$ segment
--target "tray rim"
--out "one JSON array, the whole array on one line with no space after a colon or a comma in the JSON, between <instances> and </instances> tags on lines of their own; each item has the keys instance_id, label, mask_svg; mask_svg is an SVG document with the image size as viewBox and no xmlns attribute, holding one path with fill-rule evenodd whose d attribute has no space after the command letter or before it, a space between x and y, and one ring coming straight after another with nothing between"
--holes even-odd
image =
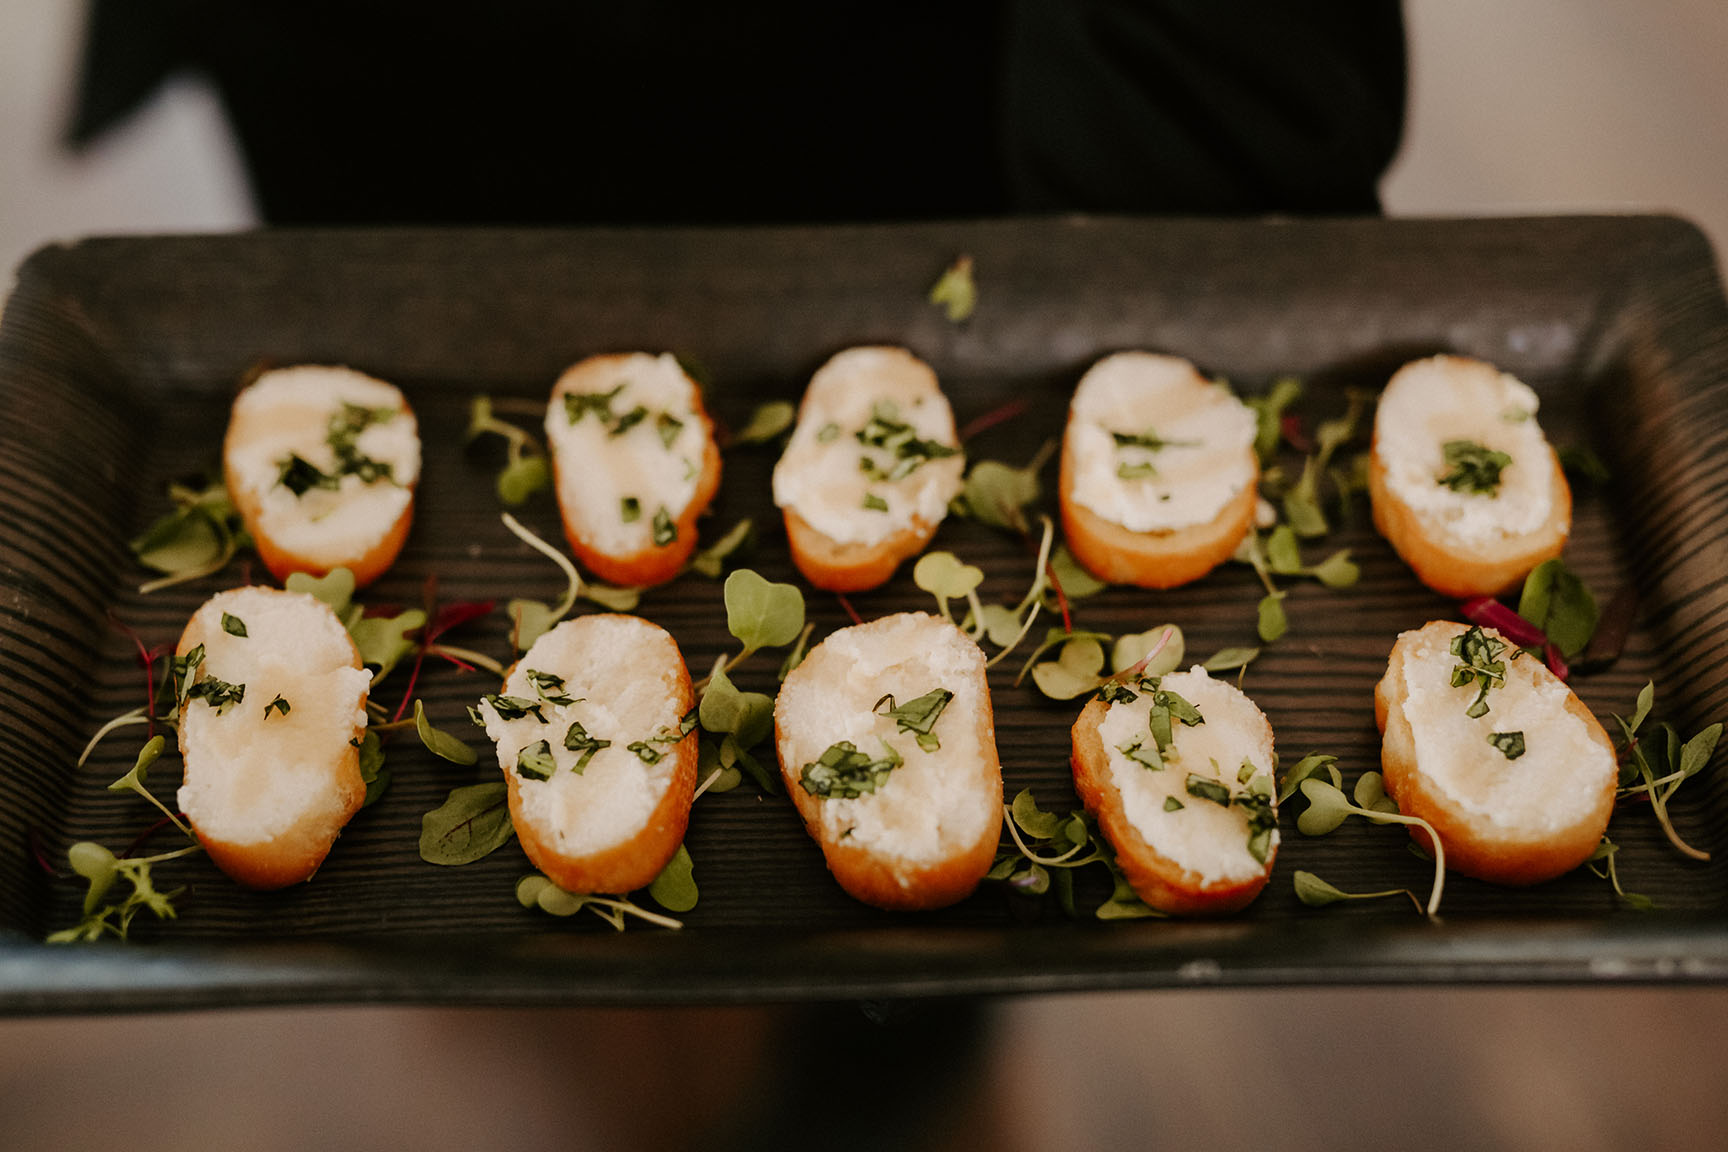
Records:
<instances>
[{"instance_id":1,"label":"tray rim","mask_svg":"<svg viewBox=\"0 0 1728 1152\"><path fill-rule=\"evenodd\" d=\"M273 1003L677 1003L858 998L1224 985L1374 983L1728 983L1728 918L1659 914L1641 921L1614 918L1591 922L1581 943L1576 919L1553 926L1526 950L1454 940L1426 958L1416 941L1428 933L1363 922L1319 923L1326 937L1361 947L1358 957L1305 968L1282 964L1253 947L1224 948L1216 970L1168 964L1175 947L1122 948L1109 960L1031 977L1016 968L1028 957L1013 948L1018 928L933 930L990 936L1008 944L1005 957L963 976L925 979L830 968L840 979L809 981L778 975L713 982L694 990L618 986L584 976L580 961L591 948L576 948L577 962L555 962L535 971L511 947L481 949L490 963L509 966L513 978L505 992L462 984L469 966L425 961L387 973L364 961L397 954L401 937L306 944L279 940L261 946L170 943L61 950L0 930L0 1013L148 1010ZM1713 277L1715 256L1697 227L1677 217L1632 215L1333 221L1348 227L1555 226L1583 222L1635 232L1668 230L1674 242L1695 246ZM242 242L291 234L345 235L388 246L393 236L595 233L733 233L738 229L620 229L550 229L262 230L234 235ZM221 243L223 236L104 237L41 249L19 266L18 285L24 288L58 262L107 247ZM1304 221L1206 221L1206 227L1303 227ZM1491 945L1510 918L1490 918L1456 927L1486 932ZM853 228L985 227L1008 221L857 226ZM1618 959L1586 956L1591 940L1625 949ZM1135 940L1144 932L1135 925L1105 927ZM707 935L750 936L753 930L710 929ZM703 930L687 928L682 938L695 948ZM789 234L830 230L818 225L777 230Z\"/></svg>"}]
</instances>

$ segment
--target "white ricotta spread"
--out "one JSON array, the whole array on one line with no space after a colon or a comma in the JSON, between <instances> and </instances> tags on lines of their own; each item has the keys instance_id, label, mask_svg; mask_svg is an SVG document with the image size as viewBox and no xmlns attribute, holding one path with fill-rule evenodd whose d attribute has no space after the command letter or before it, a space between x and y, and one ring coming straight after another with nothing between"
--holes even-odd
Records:
<instances>
[{"instance_id":1,"label":"white ricotta spread","mask_svg":"<svg viewBox=\"0 0 1728 1152\"><path fill-rule=\"evenodd\" d=\"M408 506L421 464L416 420L399 389L346 367L306 365L266 371L236 398L227 443L228 469L235 482L258 502L258 528L286 551L317 565L331 567L351 563L378 545ZM352 442L358 455L389 468L389 478L364 479L352 471L344 473L332 441L332 421L342 422L345 404L370 411ZM281 482L284 462L294 455L336 481L334 487L312 486L299 495Z\"/></svg>"},{"instance_id":2,"label":"white ricotta spread","mask_svg":"<svg viewBox=\"0 0 1728 1152\"><path fill-rule=\"evenodd\" d=\"M343 812L331 787L331 766L346 755L346 746L366 720L364 709L372 674L352 665L354 651L345 630L332 612L311 597L246 587L216 595L199 609L194 619L203 634L204 658L197 675L244 687L242 699L218 709L200 697L186 702L181 721L186 768L176 802L204 834L229 843L250 844L269 841L303 820L323 814L333 825ZM224 613L243 623L247 636L235 636L222 628ZM290 706L286 714L270 705L279 698Z\"/></svg>"},{"instance_id":3,"label":"white ricotta spread","mask_svg":"<svg viewBox=\"0 0 1728 1152\"><path fill-rule=\"evenodd\" d=\"M1123 752L1123 747L1154 743L1148 720L1153 700L1150 684L1134 700L1110 704L1098 731L1108 754L1110 776L1121 796L1127 818L1154 850L1210 883L1248 880L1263 874L1266 868L1248 849L1250 834L1248 813L1239 805L1221 805L1187 791L1190 773L1218 783L1234 796L1254 790L1275 792L1273 735L1268 722L1251 700L1230 684L1211 678L1201 666L1161 677L1159 687L1180 696L1198 710L1204 722L1191 726L1172 721L1171 742L1162 754L1165 767L1154 770ZM1245 764L1253 765L1246 782L1239 778ZM1267 852L1280 841L1273 829ZM1181 808L1167 809L1166 802L1173 799Z\"/></svg>"},{"instance_id":4,"label":"white ricotta spread","mask_svg":"<svg viewBox=\"0 0 1728 1152\"><path fill-rule=\"evenodd\" d=\"M559 462L557 501L578 536L608 554L625 555L645 550L671 542L664 533L683 515L695 494L710 433L709 421L694 410L698 390L672 354L633 353L626 356L579 364L566 372L555 385L544 424L550 447Z\"/></svg>"},{"instance_id":5,"label":"white ricotta spread","mask_svg":"<svg viewBox=\"0 0 1728 1152\"><path fill-rule=\"evenodd\" d=\"M882 856L917 863L937 861L978 840L988 825L1001 819L1001 788L980 788L980 763L996 764L993 725L981 722L985 673L982 652L956 628L925 613L903 613L835 632L814 649L786 681L775 706L782 726L779 754L796 779L800 768L819 759L830 746L845 740L873 758L881 756L886 745L903 759L875 791L852 798L828 797L820 804L824 833L831 841L846 838ZM932 728L940 748L929 752L887 715L873 711L886 694L902 706L938 688L955 693Z\"/></svg>"},{"instance_id":6,"label":"white ricotta spread","mask_svg":"<svg viewBox=\"0 0 1728 1152\"><path fill-rule=\"evenodd\" d=\"M1590 738L1586 724L1565 709L1572 692L1537 660L1509 644L1499 658L1505 663L1505 683L1488 692L1489 711L1476 719L1465 714L1478 693L1477 684L1451 687L1452 670L1461 661L1449 651L1450 638L1464 630L1454 633L1420 632L1420 642L1406 653L1404 663L1405 717L1411 726L1418 768L1437 791L1472 817L1505 830L1541 834L1574 825L1596 808L1604 782L1618 771L1611 754ZM1495 733L1522 732L1526 751L1516 759L1509 759L1488 739Z\"/></svg>"},{"instance_id":7,"label":"white ricotta spread","mask_svg":"<svg viewBox=\"0 0 1728 1152\"><path fill-rule=\"evenodd\" d=\"M941 522L952 499L961 491L964 466L951 409L931 368L902 348L858 346L835 355L811 378L792 437L772 476L775 505L793 510L820 533L840 542L872 545L908 528L915 519L930 526ZM955 455L925 458L916 450L893 447L894 435L878 436L888 425L871 423L876 417L911 428L910 440L932 442L955 451ZM866 444L865 439L885 439L889 445Z\"/></svg>"},{"instance_id":8,"label":"white ricotta spread","mask_svg":"<svg viewBox=\"0 0 1728 1152\"><path fill-rule=\"evenodd\" d=\"M1083 376L1072 399L1064 449L1070 461L1074 500L1103 518L1135 532L1164 532L1209 523L1256 478L1254 448L1256 417L1224 384L1208 381L1184 358L1140 352L1122 352L1101 359Z\"/></svg>"},{"instance_id":9,"label":"white ricotta spread","mask_svg":"<svg viewBox=\"0 0 1728 1152\"><path fill-rule=\"evenodd\" d=\"M677 740L654 740L656 736L676 735L682 717L677 704L682 657L669 633L637 616L598 615L566 620L542 636L510 671L501 695L532 704L539 710L506 720L489 700L477 705L495 747L501 770L517 778L522 816L544 831L561 853L579 857L601 851L637 835L662 799L673 776L670 753ZM540 740L547 743L555 765L548 780L531 779L518 773L520 753ZM586 753L565 745L575 723L591 740L610 742L594 752L579 774L575 769ZM662 755L651 765L628 746L643 741ZM563 688L535 683L531 671L562 678ZM572 703L552 703L546 696L567 696Z\"/></svg>"},{"instance_id":10,"label":"white ricotta spread","mask_svg":"<svg viewBox=\"0 0 1728 1152\"><path fill-rule=\"evenodd\" d=\"M1395 373L1380 399L1375 420L1374 451L1385 471L1387 487L1396 497L1447 535L1466 544L1483 545L1537 531L1549 519L1555 498L1550 450L1536 418L1539 398L1526 384L1486 363L1462 357L1438 356L1408 364ZM1509 456L1495 492L1459 491L1441 481L1451 471L1443 447L1451 441L1468 441Z\"/></svg>"}]
</instances>

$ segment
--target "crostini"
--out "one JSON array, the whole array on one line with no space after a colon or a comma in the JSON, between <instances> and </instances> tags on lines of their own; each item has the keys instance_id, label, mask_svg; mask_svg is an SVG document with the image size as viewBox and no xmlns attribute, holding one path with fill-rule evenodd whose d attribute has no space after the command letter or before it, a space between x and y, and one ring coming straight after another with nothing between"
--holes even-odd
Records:
<instances>
[{"instance_id":1,"label":"crostini","mask_svg":"<svg viewBox=\"0 0 1728 1152\"><path fill-rule=\"evenodd\" d=\"M576 894L622 894L649 885L671 859L684 837L693 800L698 755L692 685L676 640L658 625L631 615L599 614L564 621L540 637L508 672L501 692L484 698L474 712L495 744L516 835L530 861L558 887Z\"/></svg>"},{"instance_id":2,"label":"crostini","mask_svg":"<svg viewBox=\"0 0 1728 1152\"><path fill-rule=\"evenodd\" d=\"M1606 733L1586 705L1538 659L1527 655L1491 629L1436 620L1398 637L1375 693L1376 720L1383 735L1382 766L1386 790L1402 813L1427 820L1441 837L1447 869L1500 885L1528 885L1556 877L1584 863L1599 845L1612 813L1617 775L1616 753ZM1411 836L1431 851L1428 833L1412 825Z\"/></svg>"},{"instance_id":3,"label":"crostini","mask_svg":"<svg viewBox=\"0 0 1728 1152\"><path fill-rule=\"evenodd\" d=\"M783 779L809 834L816 840L837 883L855 899L886 910L917 910L944 907L967 897L990 869L999 839L1003 790L982 652L953 624L925 613L903 613L839 630L817 645L785 680L775 704L776 745Z\"/></svg>"},{"instance_id":4,"label":"crostini","mask_svg":"<svg viewBox=\"0 0 1728 1152\"><path fill-rule=\"evenodd\" d=\"M308 595L257 586L217 593L193 615L176 646L175 689L179 710L178 739L185 769L176 801L214 864L238 883L254 889L278 889L310 878L325 859L339 833L362 804L365 793L358 751L367 723L365 709L371 678L344 626L324 603Z\"/></svg>"},{"instance_id":5,"label":"crostini","mask_svg":"<svg viewBox=\"0 0 1728 1152\"><path fill-rule=\"evenodd\" d=\"M1254 450L1255 416L1224 384L1207 380L1191 363L1178 357L1133 351L1106 356L1085 372L1072 399L1061 454L1059 501L1063 528L1070 551L1094 575L1104 581L1162 590L1197 580L1228 559L1251 528L1258 497L1259 464Z\"/></svg>"},{"instance_id":6,"label":"crostini","mask_svg":"<svg viewBox=\"0 0 1728 1152\"><path fill-rule=\"evenodd\" d=\"M224 444L224 473L230 495L263 563L278 581L297 571L321 576L340 566L351 570L358 588L374 581L395 561L409 534L421 458L416 419L403 394L393 385L342 366L302 365L264 371L242 390L234 402Z\"/></svg>"},{"instance_id":7,"label":"crostini","mask_svg":"<svg viewBox=\"0 0 1728 1152\"><path fill-rule=\"evenodd\" d=\"M553 462L555 490L566 536L578 561L603 581L628 586L654 586L674 579L697 546L697 519L706 511L720 484L721 458L699 388L672 354L635 353L592 356L568 368L555 384L544 424Z\"/></svg>"},{"instance_id":8,"label":"crostini","mask_svg":"<svg viewBox=\"0 0 1728 1152\"><path fill-rule=\"evenodd\" d=\"M800 406L796 426L773 474L773 497L783 513L793 560L808 581L820 589L841 592L865 591L887 582L899 564L927 546L962 486L964 463L951 409L930 366L899 347L855 347L836 354L813 375Z\"/></svg>"},{"instance_id":9,"label":"crostini","mask_svg":"<svg viewBox=\"0 0 1728 1152\"><path fill-rule=\"evenodd\" d=\"M1375 419L1368 480L1374 525L1422 582L1443 595L1458 598L1499 595L1516 588L1536 565L1560 555L1570 532L1571 493L1557 455L1537 423L1538 398L1528 386L1484 361L1456 356L1437 356L1407 364L1393 375L1379 401Z\"/></svg>"},{"instance_id":10,"label":"crostini","mask_svg":"<svg viewBox=\"0 0 1728 1152\"><path fill-rule=\"evenodd\" d=\"M1267 719L1246 695L1197 666L1157 678L1130 677L1109 684L1087 704L1072 728L1072 770L1077 793L1115 850L1118 865L1140 899L1154 909L1178 916L1207 916L1234 913L1249 904L1267 884L1279 844L1275 789L1273 732Z\"/></svg>"}]
</instances>

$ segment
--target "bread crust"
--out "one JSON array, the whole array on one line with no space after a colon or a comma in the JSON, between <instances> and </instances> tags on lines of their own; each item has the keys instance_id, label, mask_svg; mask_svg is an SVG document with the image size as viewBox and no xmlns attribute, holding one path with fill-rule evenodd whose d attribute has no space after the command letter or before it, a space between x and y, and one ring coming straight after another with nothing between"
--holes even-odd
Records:
<instances>
[{"instance_id":1,"label":"bread crust","mask_svg":"<svg viewBox=\"0 0 1728 1152\"><path fill-rule=\"evenodd\" d=\"M329 787L338 804L338 818L332 821L310 814L271 840L243 843L218 838L199 825L198 819L187 813L188 822L211 860L225 874L242 886L257 890L276 890L310 879L324 861L343 827L361 807L367 789L359 767L358 741L366 731L364 724L350 726L339 756L327 766ZM180 656L213 639L196 613L183 631L175 652ZM302 594L261 587L253 590L273 596L318 602ZM178 743L183 757L188 753L186 726L181 725ZM351 669L362 669L360 654L350 641Z\"/></svg>"},{"instance_id":2,"label":"bread crust","mask_svg":"<svg viewBox=\"0 0 1728 1152\"><path fill-rule=\"evenodd\" d=\"M815 528L792 508L784 508L783 514L791 555L795 565L808 582L818 589L841 593L868 591L887 582L901 563L922 551L934 537L939 526L914 515L907 527L873 544L838 541Z\"/></svg>"},{"instance_id":3,"label":"bread crust","mask_svg":"<svg viewBox=\"0 0 1728 1152\"><path fill-rule=\"evenodd\" d=\"M592 465L586 461L567 461L554 445L552 453L553 474L565 536L579 564L602 581L627 587L647 587L665 583L678 576L698 545L698 519L705 513L721 485L722 459L715 438L713 424L705 408L700 387L689 380L691 410L704 432L704 447L695 489L688 503L674 519L677 535L665 546L652 545L626 553L608 552L587 538L580 531L572 511L562 496L567 472ZM591 356L577 363L561 377L561 383L591 375L607 377L633 354L616 353Z\"/></svg>"},{"instance_id":4,"label":"bread crust","mask_svg":"<svg viewBox=\"0 0 1728 1152\"><path fill-rule=\"evenodd\" d=\"M339 567L345 567L353 574L356 588L362 588L374 582L392 566L405 545L412 524L418 479L407 485L409 499L397 517L372 546L362 553L330 563L316 561L281 544L262 527L262 501L242 484L234 463L235 447L239 443L237 422L231 419L224 438L224 478L227 490L258 555L275 580L285 582L288 576L298 572L320 577ZM399 412L412 416L412 410L404 397L396 407Z\"/></svg>"},{"instance_id":5,"label":"bread crust","mask_svg":"<svg viewBox=\"0 0 1728 1152\"><path fill-rule=\"evenodd\" d=\"M1114 848L1119 868L1140 899L1150 907L1177 916L1194 917L1224 916L1241 910L1255 899L1268 882L1277 853L1277 844L1270 846L1262 873L1242 880L1208 879L1181 865L1154 847L1128 817L1120 790L1113 781L1100 729L1109 705L1095 696L1084 708L1071 729L1071 767L1076 792Z\"/></svg>"},{"instance_id":6,"label":"bread crust","mask_svg":"<svg viewBox=\"0 0 1728 1152\"><path fill-rule=\"evenodd\" d=\"M809 793L802 785L802 765L790 751L796 726L809 718L789 715L786 691L813 668L808 659L788 676L775 709L776 748L783 782L808 832L821 848L827 867L843 890L860 902L889 911L922 911L953 905L971 894L991 868L1000 840L1000 820L985 821L976 837L955 847L940 860L916 861L876 851L848 837L831 837L822 817L825 798ZM981 653L965 685L948 685L951 691L972 693L977 707L973 732L983 755L971 768L970 786L988 792L999 812L1003 785L994 736L993 714ZM885 626L892 616L854 627L867 629ZM934 617L925 618L948 627L954 627Z\"/></svg>"},{"instance_id":7,"label":"bread crust","mask_svg":"<svg viewBox=\"0 0 1728 1152\"><path fill-rule=\"evenodd\" d=\"M1168 589L1198 580L1231 557L1252 526L1258 495L1258 464L1256 460L1251 480L1209 522L1164 532L1136 532L1102 517L1073 498L1074 464L1068 451L1063 451L1059 479L1059 505L1065 539L1072 554L1099 580L1153 589Z\"/></svg>"},{"instance_id":8,"label":"bread crust","mask_svg":"<svg viewBox=\"0 0 1728 1152\"><path fill-rule=\"evenodd\" d=\"M517 838L530 862L558 887L573 894L624 894L647 886L660 874L685 838L693 802L698 762L698 734L694 729L674 744L668 745L663 758L670 762L671 780L644 824L626 839L592 853L568 853L559 848L555 829L541 827L524 815L521 775L507 768L501 768L507 787L507 801ZM694 706L693 684L674 638L646 620L630 617L665 634L674 657L661 669L674 677L672 700L680 717ZM579 621L603 619L616 613L579 617ZM514 669L506 669L506 680Z\"/></svg>"},{"instance_id":9,"label":"bread crust","mask_svg":"<svg viewBox=\"0 0 1728 1152\"><path fill-rule=\"evenodd\" d=\"M1588 811L1573 824L1557 831L1497 828L1463 810L1438 789L1417 758L1413 729L1404 711L1407 698L1405 667L1410 653L1424 635L1448 638L1466 631L1465 625L1435 620L1420 630L1404 633L1393 647L1386 672L1375 688L1375 719L1382 732L1382 769L1386 790L1403 813L1429 821L1445 846L1445 864L1450 871L1501 885L1524 886L1552 879L1576 868L1593 854L1606 830L1615 800L1616 773L1605 772ZM1616 759L1613 745L1600 723L1576 695L1568 690L1565 711L1584 724L1588 739L1598 747L1611 769ZM1432 840L1422 828L1410 826L1411 837L1428 852L1433 852ZM1531 662L1539 680L1553 676L1546 668ZM1490 628L1483 633L1505 640Z\"/></svg>"},{"instance_id":10,"label":"bread crust","mask_svg":"<svg viewBox=\"0 0 1728 1152\"><path fill-rule=\"evenodd\" d=\"M1458 599L1501 595L1516 589L1534 567L1561 554L1569 535L1571 516L1571 493L1560 462L1551 445L1547 446L1553 497L1549 517L1533 533L1506 538L1491 549L1452 538L1440 525L1399 498L1390 486L1377 435L1371 448L1368 480L1372 517L1376 528L1423 583L1442 595Z\"/></svg>"}]
</instances>

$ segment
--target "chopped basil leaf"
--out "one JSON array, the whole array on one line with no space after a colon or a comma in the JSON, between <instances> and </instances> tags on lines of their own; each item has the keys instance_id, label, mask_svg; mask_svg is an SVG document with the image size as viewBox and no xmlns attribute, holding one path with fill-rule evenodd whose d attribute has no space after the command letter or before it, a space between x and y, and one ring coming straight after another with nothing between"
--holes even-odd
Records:
<instances>
[{"instance_id":1,"label":"chopped basil leaf","mask_svg":"<svg viewBox=\"0 0 1728 1152\"><path fill-rule=\"evenodd\" d=\"M1452 440L1442 445L1444 462L1449 470L1437 482L1457 492L1496 495L1500 484L1502 470L1512 462L1509 455L1469 440Z\"/></svg>"},{"instance_id":2,"label":"chopped basil leaf","mask_svg":"<svg viewBox=\"0 0 1728 1152\"><path fill-rule=\"evenodd\" d=\"M809 794L827 798L853 798L875 792L886 780L890 772L904 761L890 745L883 744L884 756L873 760L849 741L842 741L828 747L817 761L804 765L801 771L801 784Z\"/></svg>"},{"instance_id":3,"label":"chopped basil leaf","mask_svg":"<svg viewBox=\"0 0 1728 1152\"><path fill-rule=\"evenodd\" d=\"M823 425L816 434L817 441L824 444L832 442L839 437L841 429L838 424L830 422Z\"/></svg>"},{"instance_id":4,"label":"chopped basil leaf","mask_svg":"<svg viewBox=\"0 0 1728 1152\"><path fill-rule=\"evenodd\" d=\"M333 490L339 486L337 477L327 474L295 453L291 453L279 463L278 484L286 488L298 498L314 488Z\"/></svg>"},{"instance_id":5,"label":"chopped basil leaf","mask_svg":"<svg viewBox=\"0 0 1728 1152\"><path fill-rule=\"evenodd\" d=\"M655 418L655 426L664 447L669 451L684 426L682 421L666 412L658 412Z\"/></svg>"},{"instance_id":6,"label":"chopped basil leaf","mask_svg":"<svg viewBox=\"0 0 1728 1152\"><path fill-rule=\"evenodd\" d=\"M889 506L885 499L877 494L866 492L862 501L862 507L866 510L881 512L889 512Z\"/></svg>"},{"instance_id":7,"label":"chopped basil leaf","mask_svg":"<svg viewBox=\"0 0 1728 1152\"><path fill-rule=\"evenodd\" d=\"M642 762L647 765L657 764L663 757L664 753L659 749L655 748L650 741L642 740L631 743L627 746L628 750L635 753Z\"/></svg>"},{"instance_id":8,"label":"chopped basil leaf","mask_svg":"<svg viewBox=\"0 0 1728 1152\"><path fill-rule=\"evenodd\" d=\"M912 426L899 420L897 410L892 403L880 402L874 406L871 419L855 436L864 447L881 449L889 454L891 463L884 467L868 456L861 458L860 468L869 477L890 481L897 481L906 477L927 461L959 455L959 450L936 441L918 438Z\"/></svg>"},{"instance_id":9,"label":"chopped basil leaf","mask_svg":"<svg viewBox=\"0 0 1728 1152\"><path fill-rule=\"evenodd\" d=\"M221 618L221 625L225 633L242 638L248 638L248 633L246 626L242 620L224 611Z\"/></svg>"},{"instance_id":10,"label":"chopped basil leaf","mask_svg":"<svg viewBox=\"0 0 1728 1152\"><path fill-rule=\"evenodd\" d=\"M531 669L526 671L526 677L541 699L555 705L571 705L578 702L567 694L564 678L551 673Z\"/></svg>"},{"instance_id":11,"label":"chopped basil leaf","mask_svg":"<svg viewBox=\"0 0 1728 1152\"><path fill-rule=\"evenodd\" d=\"M1465 712L1469 718L1478 718L1489 711L1487 696L1490 689L1504 683L1505 664L1498 658L1507 647L1504 643L1486 635L1479 626L1473 626L1451 640L1449 651L1462 662L1452 670L1450 686L1459 687L1474 683L1480 686L1476 696Z\"/></svg>"},{"instance_id":12,"label":"chopped basil leaf","mask_svg":"<svg viewBox=\"0 0 1728 1152\"><path fill-rule=\"evenodd\" d=\"M1134 434L1113 432L1112 436L1118 448L1132 447L1155 451L1174 446L1196 446L1201 442L1193 440L1165 440L1157 435L1153 430L1149 429L1142 433Z\"/></svg>"},{"instance_id":13,"label":"chopped basil leaf","mask_svg":"<svg viewBox=\"0 0 1728 1152\"><path fill-rule=\"evenodd\" d=\"M676 526L666 508L662 506L656 511L652 524L652 542L657 547L664 547L676 541L678 535Z\"/></svg>"},{"instance_id":14,"label":"chopped basil leaf","mask_svg":"<svg viewBox=\"0 0 1728 1152\"><path fill-rule=\"evenodd\" d=\"M920 747L927 752L937 751L940 746L933 730L938 719L954 695L950 690L938 688L903 705L896 706L892 695L886 695L877 701L874 711L896 721L899 731L915 734ZM883 703L887 703L887 712L882 712Z\"/></svg>"},{"instance_id":15,"label":"chopped basil leaf","mask_svg":"<svg viewBox=\"0 0 1728 1152\"><path fill-rule=\"evenodd\" d=\"M624 497L621 501L621 520L626 523L633 523L640 519L641 509L639 498L634 497Z\"/></svg>"},{"instance_id":16,"label":"chopped basil leaf","mask_svg":"<svg viewBox=\"0 0 1728 1152\"><path fill-rule=\"evenodd\" d=\"M565 748L582 754L572 770L578 774L583 772L597 751L609 747L612 741L597 738L588 733L580 722L572 722L563 740Z\"/></svg>"},{"instance_id":17,"label":"chopped basil leaf","mask_svg":"<svg viewBox=\"0 0 1728 1152\"><path fill-rule=\"evenodd\" d=\"M1122 463L1117 465L1116 474L1119 479L1126 480L1148 479L1157 476L1157 471L1154 465L1149 461L1143 461L1135 464Z\"/></svg>"},{"instance_id":18,"label":"chopped basil leaf","mask_svg":"<svg viewBox=\"0 0 1728 1152\"><path fill-rule=\"evenodd\" d=\"M1185 780L1185 789L1189 795L1223 806L1228 806L1231 801L1229 789L1219 781L1190 772Z\"/></svg>"},{"instance_id":19,"label":"chopped basil leaf","mask_svg":"<svg viewBox=\"0 0 1728 1152\"><path fill-rule=\"evenodd\" d=\"M524 778L543 781L550 779L556 767L553 753L547 740L542 739L521 749L518 756L517 773Z\"/></svg>"},{"instance_id":20,"label":"chopped basil leaf","mask_svg":"<svg viewBox=\"0 0 1728 1152\"><path fill-rule=\"evenodd\" d=\"M602 393L564 393L564 401L568 422L572 425L579 423L587 414L592 413L603 423L610 423L612 419L611 402L625 386L622 382L608 392Z\"/></svg>"},{"instance_id":21,"label":"chopped basil leaf","mask_svg":"<svg viewBox=\"0 0 1728 1152\"><path fill-rule=\"evenodd\" d=\"M357 444L358 436L371 424L388 422L397 413L391 408L368 408L344 402L339 410L329 421L326 441L337 461L337 476L352 474L358 476L364 483L371 484L379 479L392 479L392 465L375 460L360 453Z\"/></svg>"},{"instance_id":22,"label":"chopped basil leaf","mask_svg":"<svg viewBox=\"0 0 1728 1152\"><path fill-rule=\"evenodd\" d=\"M637 424L642 422L648 416L648 408L639 404L617 419L609 430L609 437L616 438L622 436Z\"/></svg>"},{"instance_id":23,"label":"chopped basil leaf","mask_svg":"<svg viewBox=\"0 0 1728 1152\"><path fill-rule=\"evenodd\" d=\"M1160 751L1155 741L1149 744L1137 737L1116 747L1127 758L1149 770L1160 771L1165 767Z\"/></svg>"},{"instance_id":24,"label":"chopped basil leaf","mask_svg":"<svg viewBox=\"0 0 1728 1152\"><path fill-rule=\"evenodd\" d=\"M288 715L291 710L291 703L279 694L270 703L265 706L264 715L266 719L274 709L284 716Z\"/></svg>"},{"instance_id":25,"label":"chopped basil leaf","mask_svg":"<svg viewBox=\"0 0 1728 1152\"><path fill-rule=\"evenodd\" d=\"M538 721L545 723L539 702L501 694L490 694L483 697L483 701L490 704L502 720L514 720L531 714Z\"/></svg>"},{"instance_id":26,"label":"chopped basil leaf","mask_svg":"<svg viewBox=\"0 0 1728 1152\"><path fill-rule=\"evenodd\" d=\"M1164 812L1172 812L1182 810L1186 807L1181 801L1174 796L1169 796L1164 799L1163 808Z\"/></svg>"},{"instance_id":27,"label":"chopped basil leaf","mask_svg":"<svg viewBox=\"0 0 1728 1152\"><path fill-rule=\"evenodd\" d=\"M1515 760L1524 754L1526 750L1524 735L1522 731L1492 732L1487 741L1503 754L1507 760Z\"/></svg>"},{"instance_id":28,"label":"chopped basil leaf","mask_svg":"<svg viewBox=\"0 0 1728 1152\"><path fill-rule=\"evenodd\" d=\"M220 714L232 705L243 702L246 688L245 684L232 684L209 675L190 686L185 697L188 701L201 698Z\"/></svg>"}]
</instances>

